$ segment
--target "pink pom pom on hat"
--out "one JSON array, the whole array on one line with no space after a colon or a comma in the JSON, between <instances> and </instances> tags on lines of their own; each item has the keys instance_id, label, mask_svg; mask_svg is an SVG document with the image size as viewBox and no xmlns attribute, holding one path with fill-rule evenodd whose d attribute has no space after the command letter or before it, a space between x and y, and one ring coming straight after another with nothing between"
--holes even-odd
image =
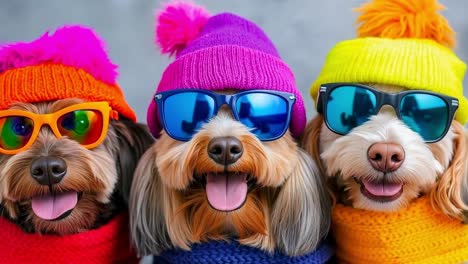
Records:
<instances>
[{"instance_id":1,"label":"pink pom pom on hat","mask_svg":"<svg viewBox=\"0 0 468 264\"><path fill-rule=\"evenodd\" d=\"M116 81L117 77L117 67L110 59L105 49L105 44L97 34L90 28L79 25L68 25L58 29L54 32L47 32L35 40L28 42L20 42L0 45L0 109L7 109L13 104L19 102L35 103L70 98L80 98L87 101L107 101L113 109L118 111L120 115L136 122L136 114L126 101L122 90Z\"/></svg>"},{"instance_id":2,"label":"pink pom pom on hat","mask_svg":"<svg viewBox=\"0 0 468 264\"><path fill-rule=\"evenodd\" d=\"M274 45L262 30L252 22L231 13L223 13L211 16L202 8L188 3L178 2L172 2L157 13L156 43L164 54L175 55L175 60L166 68L155 93L178 89L191 89L218 90L231 89L242 90L265 89L293 93L296 97L290 124L290 130L293 137L298 137L303 131L306 121L306 116L303 99L296 85L294 75L288 66L281 59ZM155 102L152 100L149 106L147 114L147 122L150 130L155 137L159 137L162 127L159 119Z\"/></svg>"}]
</instances>

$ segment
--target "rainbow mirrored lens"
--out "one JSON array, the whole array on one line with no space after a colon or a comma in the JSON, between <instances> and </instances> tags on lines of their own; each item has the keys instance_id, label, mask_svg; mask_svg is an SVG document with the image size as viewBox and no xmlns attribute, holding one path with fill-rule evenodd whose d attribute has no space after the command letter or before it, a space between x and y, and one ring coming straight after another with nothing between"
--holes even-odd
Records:
<instances>
[{"instance_id":1,"label":"rainbow mirrored lens","mask_svg":"<svg viewBox=\"0 0 468 264\"><path fill-rule=\"evenodd\" d=\"M10 116L6 117L0 118L0 148L7 150L12 150L19 149L26 145L29 141L33 132L34 124L33 120L29 118L20 116Z\"/></svg>"},{"instance_id":2,"label":"rainbow mirrored lens","mask_svg":"<svg viewBox=\"0 0 468 264\"><path fill-rule=\"evenodd\" d=\"M74 140L83 145L87 145L95 143L101 137L103 130L103 124L104 124L102 115L99 111L95 110L76 110L65 114L60 117L57 124L60 134Z\"/></svg>"}]
</instances>

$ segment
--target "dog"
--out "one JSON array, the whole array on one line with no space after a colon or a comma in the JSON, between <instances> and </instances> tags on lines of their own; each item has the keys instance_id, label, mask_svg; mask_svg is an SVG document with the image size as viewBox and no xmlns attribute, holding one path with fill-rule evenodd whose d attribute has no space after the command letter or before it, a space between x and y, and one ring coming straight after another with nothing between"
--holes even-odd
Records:
<instances>
[{"instance_id":1,"label":"dog","mask_svg":"<svg viewBox=\"0 0 468 264\"><path fill-rule=\"evenodd\" d=\"M289 255L300 255L313 250L327 233L329 222L329 202L316 166L310 157L298 147L288 130L281 138L271 141L260 141L252 131L234 118L231 110L225 105L196 132L191 139L185 142L176 140L163 131L153 146L144 154L137 167L131 192L130 206L132 215L131 226L133 241L141 255L157 254L167 249L178 248L190 250L190 244L216 240L222 240L237 237L241 244L253 246L272 253L276 248ZM226 192L228 201L224 205L216 195L223 192L224 185L228 186ZM198 107L193 117L199 116L202 107ZM235 90L228 94L236 94Z\"/></svg>"},{"instance_id":2,"label":"dog","mask_svg":"<svg viewBox=\"0 0 468 264\"><path fill-rule=\"evenodd\" d=\"M329 183L330 192L335 196L335 202L366 210L392 212L406 207L414 200L423 195L428 195L432 203L445 214L465 221L468 202L467 139L467 135L462 125L456 120L448 120L449 126L445 135L435 142L426 142L409 121L403 122L396 114L396 109L385 104L377 114L370 116L368 121L354 123L349 118L341 116L341 122L354 128L344 135L340 135L331 131L322 114L318 114L306 127L302 140L302 144L306 151L311 154ZM408 90L400 86L376 84L369 84L369 86L384 92L393 94ZM360 94L361 102L356 102L353 111L355 113L366 104L366 95ZM425 123L436 122L439 116L427 114ZM418 108L417 103L406 100L407 108ZM428 130L429 127L420 126L420 131ZM403 105L399 114L402 115L406 111ZM320 96L324 93L321 89Z\"/></svg>"},{"instance_id":3,"label":"dog","mask_svg":"<svg viewBox=\"0 0 468 264\"><path fill-rule=\"evenodd\" d=\"M126 210L130 187L134 170L140 157L154 141L145 126L134 122L124 117L110 121L108 130L102 143L90 149L86 148L70 135L64 135L58 138L50 127L55 125L64 130L70 121L70 115L65 109L83 104L82 99L60 99L55 101L36 103L16 103L6 111L19 111L37 115L45 115L65 111L57 120L56 124L43 125L38 132L37 137L29 147L16 154L0 154L0 185L1 215L21 227L24 231L33 233L67 235L78 233L97 228L105 224L118 214ZM33 128L31 123L24 118L13 116L16 135L30 135ZM8 136L8 125L2 124L2 137ZM86 125L95 125L90 119L78 120ZM0 114L5 121L4 109ZM6 143L2 139L2 149ZM96 125L103 126L97 121Z\"/></svg>"},{"instance_id":4,"label":"dog","mask_svg":"<svg viewBox=\"0 0 468 264\"><path fill-rule=\"evenodd\" d=\"M467 66L449 49L454 47L454 33L447 21L439 12L444 7L435 0L402 1L398 0L371 0L356 9L360 13L357 19L357 38L339 42L330 51L319 75L311 86L310 93L316 104L318 115L307 124L302 140L302 145L313 157L327 181L333 200L331 232L333 236L337 261L345 263L457 263L468 259L468 226L464 224L468 207L467 142L464 126L468 118L467 100L463 94L463 77Z\"/></svg>"},{"instance_id":5,"label":"dog","mask_svg":"<svg viewBox=\"0 0 468 264\"><path fill-rule=\"evenodd\" d=\"M326 235L330 224L330 202L315 164L310 157L298 147L296 140L302 132L306 121L303 101L291 70L281 59L273 44L262 30L251 21L231 13L222 13L212 16L203 8L190 3L176 2L165 5L157 14L156 41L162 52L176 57L163 74L147 113L148 127L157 141L142 157L135 172L130 197L130 225L132 241L140 255L162 255L167 251L184 252L193 249L192 245L211 241L234 240L263 256L279 253L289 256L303 255L314 251ZM223 254L231 259L240 254ZM209 248L202 254L211 255Z\"/></svg>"}]
</instances>

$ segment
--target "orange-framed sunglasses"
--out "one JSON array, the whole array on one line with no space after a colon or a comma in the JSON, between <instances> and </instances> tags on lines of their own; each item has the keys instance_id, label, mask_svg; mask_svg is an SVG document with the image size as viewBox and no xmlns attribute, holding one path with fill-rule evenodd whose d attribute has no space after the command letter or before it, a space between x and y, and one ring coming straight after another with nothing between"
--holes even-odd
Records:
<instances>
[{"instance_id":1,"label":"orange-framed sunglasses","mask_svg":"<svg viewBox=\"0 0 468 264\"><path fill-rule=\"evenodd\" d=\"M110 119L118 119L118 113L110 107L107 102L86 102L67 107L53 113L45 114L38 114L22 110L0 110L0 153L11 155L18 153L30 147L35 141L43 125L48 125L57 138L66 137L76 141L89 150L96 147L103 142L106 136Z\"/></svg>"}]
</instances>

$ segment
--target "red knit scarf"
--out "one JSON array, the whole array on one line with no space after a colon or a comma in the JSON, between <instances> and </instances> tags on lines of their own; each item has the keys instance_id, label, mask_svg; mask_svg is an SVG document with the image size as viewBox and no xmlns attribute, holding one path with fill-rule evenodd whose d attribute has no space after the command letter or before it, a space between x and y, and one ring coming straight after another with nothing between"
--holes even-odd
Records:
<instances>
[{"instance_id":1,"label":"red knit scarf","mask_svg":"<svg viewBox=\"0 0 468 264\"><path fill-rule=\"evenodd\" d=\"M0 218L0 263L33 263L37 264L42 263L94 263L98 264L109 263L137 263L138 260L133 250L131 250L128 226L128 213L122 213L105 225L91 231L65 236L29 234L24 232L15 224L1 217Z\"/></svg>"}]
</instances>

